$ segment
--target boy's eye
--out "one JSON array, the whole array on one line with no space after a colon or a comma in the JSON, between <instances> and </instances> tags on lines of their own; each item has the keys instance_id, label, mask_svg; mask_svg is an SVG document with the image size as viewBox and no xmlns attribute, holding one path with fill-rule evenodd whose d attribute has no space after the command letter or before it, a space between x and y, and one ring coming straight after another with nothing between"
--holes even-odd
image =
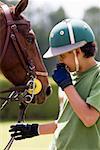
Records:
<instances>
[{"instance_id":1,"label":"boy's eye","mask_svg":"<svg viewBox=\"0 0 100 150\"><path fill-rule=\"evenodd\" d=\"M65 57L65 55L63 54L61 55L59 55L58 58L61 62Z\"/></svg>"}]
</instances>

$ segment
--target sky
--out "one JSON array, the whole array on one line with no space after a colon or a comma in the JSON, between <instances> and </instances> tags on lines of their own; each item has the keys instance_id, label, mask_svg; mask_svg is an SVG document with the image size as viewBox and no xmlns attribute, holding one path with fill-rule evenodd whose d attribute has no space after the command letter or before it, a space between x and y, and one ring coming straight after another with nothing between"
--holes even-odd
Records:
<instances>
[{"instance_id":1,"label":"sky","mask_svg":"<svg viewBox=\"0 0 100 150\"><path fill-rule=\"evenodd\" d=\"M39 7L43 7L45 9L49 9L45 6L47 5L48 7L48 5L54 9L59 8L57 7L62 6L68 15L73 18L82 18L83 15L85 10L88 8L90 8L92 6L96 6L100 7L100 0L30 0L34 5L35 7L35 5Z\"/></svg>"},{"instance_id":2,"label":"sky","mask_svg":"<svg viewBox=\"0 0 100 150\"><path fill-rule=\"evenodd\" d=\"M38 8L38 7L42 8L46 10L50 10L51 9L55 10L61 6L63 7L66 13L67 14L69 14L67 15L71 17L69 18L79 18L79 19L83 17L84 13L84 11L93 6L97 6L100 7L100 0L29 0L29 3L34 6ZM9 0L7 1L11 1L13 0ZM15 0L18 1L20 0Z\"/></svg>"}]
</instances>

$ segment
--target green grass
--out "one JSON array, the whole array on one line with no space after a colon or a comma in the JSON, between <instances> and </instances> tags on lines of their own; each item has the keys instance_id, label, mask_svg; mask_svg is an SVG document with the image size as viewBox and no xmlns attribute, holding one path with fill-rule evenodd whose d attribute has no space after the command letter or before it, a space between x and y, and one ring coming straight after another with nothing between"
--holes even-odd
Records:
<instances>
[{"instance_id":1,"label":"green grass","mask_svg":"<svg viewBox=\"0 0 100 150\"><path fill-rule=\"evenodd\" d=\"M43 135L39 136L23 140L19 141L14 141L14 143L12 145L10 150L48 150L49 145L51 141L53 135ZM10 125L15 124L15 122L0 122L0 150L3 150L4 148L7 144L10 138L9 129ZM47 123L45 122L39 122L38 120L38 123Z\"/></svg>"}]
</instances>

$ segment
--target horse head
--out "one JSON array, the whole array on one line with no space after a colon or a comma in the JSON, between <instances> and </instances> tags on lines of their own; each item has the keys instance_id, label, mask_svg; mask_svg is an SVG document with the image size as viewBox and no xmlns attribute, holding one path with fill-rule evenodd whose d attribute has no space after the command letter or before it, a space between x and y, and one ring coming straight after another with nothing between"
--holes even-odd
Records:
<instances>
[{"instance_id":1,"label":"horse head","mask_svg":"<svg viewBox=\"0 0 100 150\"><path fill-rule=\"evenodd\" d=\"M28 4L28 0L21 0L16 6L8 7L1 2L0 3L0 68L5 77L16 86L21 86L30 85L31 89L28 89L27 92L30 95L32 95L32 84L35 82L35 93L34 97L31 102L39 104L44 103L47 98L50 94L51 90L48 79L48 74L43 62L38 45L37 43L35 34L31 28L30 23L30 22L26 20L26 18L21 15L21 14L27 6Z\"/></svg>"}]
</instances>

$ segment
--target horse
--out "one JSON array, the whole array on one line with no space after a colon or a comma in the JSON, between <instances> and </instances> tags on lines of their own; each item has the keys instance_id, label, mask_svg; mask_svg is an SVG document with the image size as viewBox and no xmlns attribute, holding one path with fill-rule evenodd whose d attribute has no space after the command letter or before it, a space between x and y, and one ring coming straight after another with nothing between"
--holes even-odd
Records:
<instances>
[{"instance_id":1,"label":"horse","mask_svg":"<svg viewBox=\"0 0 100 150\"><path fill-rule=\"evenodd\" d=\"M29 103L37 104L41 104L45 102L50 94L51 94L51 87L49 83L47 70L43 62L41 54L38 45L35 34L31 28L30 21L27 20L21 13L24 11L28 4L28 0L20 0L18 4L15 6L8 7L7 5L1 2L0 3L0 69L3 74L14 86L6 90L0 91L0 93L10 92L9 96L4 98L5 100L4 104L2 106L1 111L7 103L11 101L15 100L19 101L19 106L20 110L18 119L18 123L19 123L24 120L24 115L26 108ZM9 142L5 148L5 150L11 149L10 148L14 140L12 137Z\"/></svg>"},{"instance_id":2,"label":"horse","mask_svg":"<svg viewBox=\"0 0 100 150\"><path fill-rule=\"evenodd\" d=\"M34 98L30 102L40 104L44 103L48 96L50 95L51 91L50 85L48 79L48 74L42 59L40 51L37 43L35 34L31 28L30 23L30 22L26 20L26 18L22 15L21 14L27 6L28 4L28 0L22 0L15 6L13 6L9 8L1 2L0 3L0 68L5 77L12 83L16 86L23 86L27 85L28 81L32 80L32 74L37 80L35 81L39 81L41 87L41 91L39 91L39 93L34 95ZM38 82L36 82L35 88L39 89L38 88ZM30 101L29 97L27 95L27 98L26 102Z\"/></svg>"}]
</instances>

